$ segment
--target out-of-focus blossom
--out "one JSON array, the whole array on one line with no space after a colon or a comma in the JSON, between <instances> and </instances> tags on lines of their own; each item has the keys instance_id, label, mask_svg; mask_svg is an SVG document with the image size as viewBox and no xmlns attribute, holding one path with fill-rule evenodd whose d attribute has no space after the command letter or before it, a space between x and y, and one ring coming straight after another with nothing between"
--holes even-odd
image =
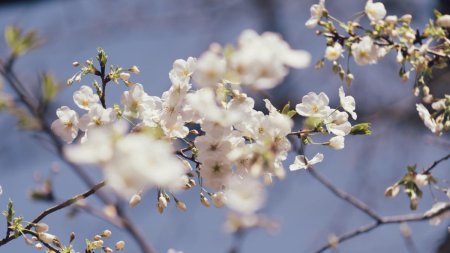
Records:
<instances>
[{"instance_id":1,"label":"out-of-focus blossom","mask_svg":"<svg viewBox=\"0 0 450 253\"><path fill-rule=\"evenodd\" d=\"M384 4L380 2L373 3L373 1L372 0L368 0L365 6L365 12L369 19L373 22L375 22L381 20L385 17L387 12L386 11Z\"/></svg>"},{"instance_id":2,"label":"out-of-focus blossom","mask_svg":"<svg viewBox=\"0 0 450 253\"><path fill-rule=\"evenodd\" d=\"M306 27L311 29L317 26L318 23L322 17L325 10L325 0L320 0L319 3L320 4L315 4L311 6L310 10L311 16L305 24Z\"/></svg>"}]
</instances>

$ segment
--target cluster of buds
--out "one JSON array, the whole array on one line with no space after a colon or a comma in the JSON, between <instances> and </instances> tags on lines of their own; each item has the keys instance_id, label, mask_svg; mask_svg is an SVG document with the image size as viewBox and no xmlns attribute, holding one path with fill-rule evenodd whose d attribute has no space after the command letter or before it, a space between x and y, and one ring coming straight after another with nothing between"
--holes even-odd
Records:
<instances>
[{"instance_id":1,"label":"cluster of buds","mask_svg":"<svg viewBox=\"0 0 450 253\"><path fill-rule=\"evenodd\" d=\"M411 166L407 166L407 172L402 179L398 181L394 184L386 189L384 193L386 197L394 197L398 195L400 191L401 187L403 187L405 193L410 200L410 206L411 210L415 210L418 206L419 200L422 196L422 192L421 188L430 184L436 185L437 181L429 172L417 173L416 169L416 165Z\"/></svg>"}]
</instances>

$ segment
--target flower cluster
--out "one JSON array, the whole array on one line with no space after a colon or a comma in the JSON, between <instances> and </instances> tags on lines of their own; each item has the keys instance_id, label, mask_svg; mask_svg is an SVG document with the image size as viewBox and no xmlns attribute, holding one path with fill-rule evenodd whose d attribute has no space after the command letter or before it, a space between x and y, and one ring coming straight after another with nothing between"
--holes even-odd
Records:
<instances>
[{"instance_id":1,"label":"flower cluster","mask_svg":"<svg viewBox=\"0 0 450 253\"><path fill-rule=\"evenodd\" d=\"M279 35L272 33L258 34L248 29L239 36L236 48L212 44L209 49L198 58L177 59L168 75L172 86L159 97L146 94L143 85L130 82L131 69L126 71L119 67L111 68L109 75L98 69L88 60L80 72L69 80L81 81L81 76L90 73L102 78L102 87L95 81L93 85L97 92L87 86L82 86L73 95L74 103L86 113L80 117L78 113L66 106L57 109L58 118L52 125L53 132L69 144L76 140L79 130L84 133L77 144L65 146L64 153L69 160L76 163L95 164L102 167L109 186L121 195L130 198L129 206L133 207L140 203L143 191L158 187L158 210L162 213L172 198L180 210L186 210L186 204L174 196L178 189L189 189L197 185L200 189L200 202L209 207L211 201L215 207L226 206L240 214L251 215L263 206L265 198L264 184L270 184L273 176L279 179L286 177L284 165L292 146L287 136L297 135L304 144L316 144L329 146L335 149L344 149L344 137L352 132L349 116L356 120L354 97L345 95L343 86L339 90L340 106L334 109L329 107L329 97L325 94L307 93L293 111L288 104L280 111L268 100L264 100L266 112L255 109L255 101L244 92L247 87L253 89L268 89L280 84L288 72L288 67L303 68L309 63L309 55L305 52L291 49ZM119 103L108 109L105 100L105 90L107 82L121 79L128 88L122 95ZM297 157L295 162L290 166L291 170L307 167L322 160L324 155L320 154L309 161L304 157ZM294 122L291 118L296 114L305 117L305 129L293 133ZM315 143L311 137L316 134L334 135L326 143ZM100 49L97 59L103 70L107 57ZM367 133L367 126L361 128L363 133Z\"/></svg>"},{"instance_id":2,"label":"flower cluster","mask_svg":"<svg viewBox=\"0 0 450 253\"><path fill-rule=\"evenodd\" d=\"M318 144L327 145L337 150L345 148L344 147L345 136L352 132L352 126L349 120L349 115L354 119L358 118L355 112L355 99L351 96L346 96L343 87L340 87L339 92L340 102L340 106L335 109L329 107L329 97L324 93L317 94L313 92L309 93L302 98L302 102L296 106L297 113L302 116L309 117L306 121L307 127L304 131L299 133L306 144L316 144L307 133L323 133L336 135L327 142ZM306 169L311 166L322 161L324 157L322 153L317 153L310 161L303 155L297 156L294 163L290 167L291 170ZM340 107L345 111L338 111Z\"/></svg>"},{"instance_id":3,"label":"flower cluster","mask_svg":"<svg viewBox=\"0 0 450 253\"><path fill-rule=\"evenodd\" d=\"M396 62L400 65L399 74L403 81L409 80L411 73L415 72L414 95L418 96L422 90L422 99L425 104L433 104L434 113L429 114L423 105L418 106L419 115L424 121L426 126L434 133L439 135L444 131L450 131L449 113L448 98L434 98L426 81L431 77L433 69L445 67L449 58L450 46L448 42L450 15L443 15L436 11L436 21L430 21L422 31L412 28L411 24L412 16L408 14L400 17L393 15L388 15L383 3L370 0L366 2L363 15L367 17L369 22L368 26L364 27L360 16L348 22L343 22L329 14L325 6L325 0L321 1L311 7L311 17L306 23L307 28L314 28L319 25L322 29L316 33L325 37L327 41L324 57L315 66L319 68L323 66L326 60L332 62L333 70L339 77L350 85L354 79L349 66L349 61L346 61L346 67L341 62L345 51L349 52L347 57L352 57L357 65L363 65L374 64L391 52L395 55ZM343 28L343 32L339 31L338 27Z\"/></svg>"}]
</instances>

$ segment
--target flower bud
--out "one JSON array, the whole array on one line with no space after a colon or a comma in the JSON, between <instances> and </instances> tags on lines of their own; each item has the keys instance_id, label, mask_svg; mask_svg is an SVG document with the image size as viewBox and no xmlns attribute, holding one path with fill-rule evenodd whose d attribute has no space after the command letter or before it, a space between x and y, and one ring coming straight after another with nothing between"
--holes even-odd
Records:
<instances>
[{"instance_id":1,"label":"flower bud","mask_svg":"<svg viewBox=\"0 0 450 253\"><path fill-rule=\"evenodd\" d=\"M134 65L135 66L133 66L128 70L132 73L135 74L139 74L140 72L139 68L138 67Z\"/></svg>"},{"instance_id":2,"label":"flower bud","mask_svg":"<svg viewBox=\"0 0 450 253\"><path fill-rule=\"evenodd\" d=\"M130 77L130 74L126 72L121 72L119 75L121 80L122 79L124 81L128 81Z\"/></svg>"},{"instance_id":3,"label":"flower bud","mask_svg":"<svg viewBox=\"0 0 450 253\"><path fill-rule=\"evenodd\" d=\"M405 71L407 72L403 73L401 77L403 82L405 82L409 80L410 76L410 71Z\"/></svg>"},{"instance_id":4,"label":"flower bud","mask_svg":"<svg viewBox=\"0 0 450 253\"><path fill-rule=\"evenodd\" d=\"M38 236L39 240L47 244L51 244L56 238L56 236L48 233L43 232L45 233L38 233Z\"/></svg>"},{"instance_id":5,"label":"flower bud","mask_svg":"<svg viewBox=\"0 0 450 253\"><path fill-rule=\"evenodd\" d=\"M72 64L73 67L78 67L80 65L78 61L74 61Z\"/></svg>"},{"instance_id":6,"label":"flower bud","mask_svg":"<svg viewBox=\"0 0 450 253\"><path fill-rule=\"evenodd\" d=\"M412 15L408 14L403 15L400 19L401 22L404 22L409 24L410 23L412 19Z\"/></svg>"},{"instance_id":7,"label":"flower bud","mask_svg":"<svg viewBox=\"0 0 450 253\"><path fill-rule=\"evenodd\" d=\"M338 150L343 149L345 146L345 141L344 137L340 136L336 136L331 138L328 145L332 148Z\"/></svg>"},{"instance_id":8,"label":"flower bud","mask_svg":"<svg viewBox=\"0 0 450 253\"><path fill-rule=\"evenodd\" d=\"M404 58L403 54L401 50L398 50L396 58L396 62L398 63L402 63L404 59Z\"/></svg>"},{"instance_id":9,"label":"flower bud","mask_svg":"<svg viewBox=\"0 0 450 253\"><path fill-rule=\"evenodd\" d=\"M387 23L393 25L397 23L398 19L398 17L394 15L390 15L386 17L385 20Z\"/></svg>"},{"instance_id":10,"label":"flower bud","mask_svg":"<svg viewBox=\"0 0 450 253\"><path fill-rule=\"evenodd\" d=\"M112 253L113 251L111 248L107 247L106 247L103 249L105 253Z\"/></svg>"},{"instance_id":11,"label":"flower bud","mask_svg":"<svg viewBox=\"0 0 450 253\"><path fill-rule=\"evenodd\" d=\"M99 235L95 235L94 238L95 241L101 240L101 236Z\"/></svg>"},{"instance_id":12,"label":"flower bud","mask_svg":"<svg viewBox=\"0 0 450 253\"><path fill-rule=\"evenodd\" d=\"M111 236L112 234L113 233L109 230L104 230L101 235L102 237L107 238Z\"/></svg>"},{"instance_id":13,"label":"flower bud","mask_svg":"<svg viewBox=\"0 0 450 253\"><path fill-rule=\"evenodd\" d=\"M209 200L202 194L204 193L200 193L200 200L202 204L206 207L210 207L210 205Z\"/></svg>"},{"instance_id":14,"label":"flower bud","mask_svg":"<svg viewBox=\"0 0 450 253\"><path fill-rule=\"evenodd\" d=\"M427 94L429 95L425 95L422 99L425 104L429 104L433 102L433 95L431 94Z\"/></svg>"},{"instance_id":15,"label":"flower bud","mask_svg":"<svg viewBox=\"0 0 450 253\"><path fill-rule=\"evenodd\" d=\"M213 204L216 208L220 208L224 206L225 204L226 198L224 192L217 192L213 194L212 193L211 197Z\"/></svg>"},{"instance_id":16,"label":"flower bud","mask_svg":"<svg viewBox=\"0 0 450 253\"><path fill-rule=\"evenodd\" d=\"M186 204L184 202L177 200L176 203L177 208L182 211L185 212L187 209Z\"/></svg>"},{"instance_id":17,"label":"flower bud","mask_svg":"<svg viewBox=\"0 0 450 253\"><path fill-rule=\"evenodd\" d=\"M42 250L43 249L43 245L41 243L37 243L36 245L35 243L35 248L38 250Z\"/></svg>"},{"instance_id":18,"label":"flower bud","mask_svg":"<svg viewBox=\"0 0 450 253\"><path fill-rule=\"evenodd\" d=\"M354 79L354 75L350 73L346 75L346 82L348 86L352 86L351 85Z\"/></svg>"},{"instance_id":19,"label":"flower bud","mask_svg":"<svg viewBox=\"0 0 450 253\"><path fill-rule=\"evenodd\" d=\"M167 199L163 196L161 195L158 200L157 207L160 214L162 214L164 210L167 206Z\"/></svg>"},{"instance_id":20,"label":"flower bud","mask_svg":"<svg viewBox=\"0 0 450 253\"><path fill-rule=\"evenodd\" d=\"M48 231L49 227L47 224L43 223L38 223L36 224L35 225L35 231L38 233L43 233Z\"/></svg>"},{"instance_id":21,"label":"flower bud","mask_svg":"<svg viewBox=\"0 0 450 253\"><path fill-rule=\"evenodd\" d=\"M129 205L132 209L133 208L138 205L141 201L141 196L139 194L135 194L130 198Z\"/></svg>"},{"instance_id":22,"label":"flower bud","mask_svg":"<svg viewBox=\"0 0 450 253\"><path fill-rule=\"evenodd\" d=\"M394 185L389 187L385 190L384 195L387 197L393 197L397 196L400 190L400 187L398 185Z\"/></svg>"},{"instance_id":23,"label":"flower bud","mask_svg":"<svg viewBox=\"0 0 450 253\"><path fill-rule=\"evenodd\" d=\"M414 183L420 188L424 186L428 185L429 175L427 174L417 174L414 179Z\"/></svg>"},{"instance_id":24,"label":"flower bud","mask_svg":"<svg viewBox=\"0 0 450 253\"><path fill-rule=\"evenodd\" d=\"M446 28L450 28L450 15L446 15L448 14L444 15L443 15L437 19L436 24L441 27Z\"/></svg>"},{"instance_id":25,"label":"flower bud","mask_svg":"<svg viewBox=\"0 0 450 253\"><path fill-rule=\"evenodd\" d=\"M115 247L116 251L120 251L124 249L125 245L125 242L123 241L118 241L115 245Z\"/></svg>"}]
</instances>

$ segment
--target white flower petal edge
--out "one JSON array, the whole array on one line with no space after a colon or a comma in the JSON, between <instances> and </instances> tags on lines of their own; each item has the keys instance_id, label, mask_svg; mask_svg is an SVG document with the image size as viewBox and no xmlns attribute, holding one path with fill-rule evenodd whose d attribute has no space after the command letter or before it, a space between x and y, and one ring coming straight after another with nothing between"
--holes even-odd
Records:
<instances>
[{"instance_id":1,"label":"white flower petal edge","mask_svg":"<svg viewBox=\"0 0 450 253\"><path fill-rule=\"evenodd\" d=\"M343 109L349 113L355 121L357 118L357 114L353 111L355 111L356 105L355 99L351 96L345 96L344 88L341 86L339 89L339 93L340 103Z\"/></svg>"},{"instance_id":2,"label":"white flower petal edge","mask_svg":"<svg viewBox=\"0 0 450 253\"><path fill-rule=\"evenodd\" d=\"M324 158L324 156L322 153L318 153L310 160L308 160L304 155L300 155L296 156L294 163L288 167L292 171L293 171L301 169L307 169L311 166L318 163L322 162Z\"/></svg>"}]
</instances>

